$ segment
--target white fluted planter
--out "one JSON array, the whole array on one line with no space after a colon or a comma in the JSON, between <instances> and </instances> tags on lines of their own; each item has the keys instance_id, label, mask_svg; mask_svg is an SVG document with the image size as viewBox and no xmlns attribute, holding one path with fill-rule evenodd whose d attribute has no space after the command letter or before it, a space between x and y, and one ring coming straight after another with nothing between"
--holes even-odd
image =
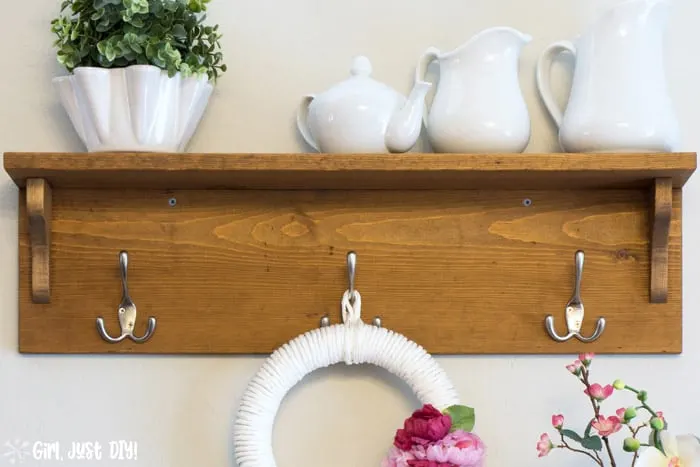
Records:
<instances>
[{"instance_id":1,"label":"white fluted planter","mask_svg":"<svg viewBox=\"0 0 700 467\"><path fill-rule=\"evenodd\" d=\"M206 109L213 87L204 76L183 78L179 73L170 79L165 70L149 65L134 65L129 67L109 69L90 67L75 68L73 75L55 78L53 82L58 90L61 102L80 138L89 152L121 151L130 152L183 152L194 133Z\"/></svg>"}]
</instances>

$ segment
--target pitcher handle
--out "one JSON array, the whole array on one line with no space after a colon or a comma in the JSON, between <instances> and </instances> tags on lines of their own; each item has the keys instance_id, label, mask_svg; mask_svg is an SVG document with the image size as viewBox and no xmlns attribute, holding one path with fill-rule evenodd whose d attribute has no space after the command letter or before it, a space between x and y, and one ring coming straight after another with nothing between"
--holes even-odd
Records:
<instances>
[{"instance_id":1,"label":"pitcher handle","mask_svg":"<svg viewBox=\"0 0 700 467\"><path fill-rule=\"evenodd\" d=\"M558 127L561 127L563 116L563 111L558 105L551 91L550 80L551 68L556 57L560 54L568 51L576 57L576 50L574 44L569 41L559 41L548 46L541 55L537 63L536 72L537 89L544 104L552 118Z\"/></svg>"},{"instance_id":2,"label":"pitcher handle","mask_svg":"<svg viewBox=\"0 0 700 467\"><path fill-rule=\"evenodd\" d=\"M426 78L427 70L430 64L434 61L440 58L441 53L440 50L434 47L429 47L422 55L420 59L416 68L415 81L426 83Z\"/></svg>"},{"instance_id":3,"label":"pitcher handle","mask_svg":"<svg viewBox=\"0 0 700 467\"><path fill-rule=\"evenodd\" d=\"M320 153L319 147L312 135L308 125L308 112L309 106L315 97L316 96L311 94L303 97L297 112L297 127L300 133L307 144Z\"/></svg>"}]
</instances>

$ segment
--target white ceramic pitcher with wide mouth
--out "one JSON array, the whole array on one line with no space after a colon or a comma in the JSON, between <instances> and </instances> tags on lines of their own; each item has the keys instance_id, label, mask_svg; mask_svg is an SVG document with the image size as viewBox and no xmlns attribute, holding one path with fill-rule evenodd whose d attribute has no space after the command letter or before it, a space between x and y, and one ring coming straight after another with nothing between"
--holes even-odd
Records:
<instances>
[{"instance_id":1,"label":"white ceramic pitcher with wide mouth","mask_svg":"<svg viewBox=\"0 0 700 467\"><path fill-rule=\"evenodd\" d=\"M559 143L566 152L670 152L676 149L680 139L678 122L667 89L663 57L663 38L669 10L669 0L626 0L603 13L591 27L574 42L560 41L548 46L539 59L537 67L537 85L542 100L559 130ZM550 88L550 72L553 61L561 53L574 54L575 68L569 100L564 111L557 104Z\"/></svg>"},{"instance_id":2,"label":"white ceramic pitcher with wide mouth","mask_svg":"<svg viewBox=\"0 0 700 467\"><path fill-rule=\"evenodd\" d=\"M434 151L441 153L478 153L523 152L528 145L531 132L530 116L519 84L519 64L522 47L531 41L530 36L510 27L494 27L481 32L453 51L443 53L432 46L425 52L418 66L420 70L436 60L439 65L439 80L426 123L428 137Z\"/></svg>"}]
</instances>

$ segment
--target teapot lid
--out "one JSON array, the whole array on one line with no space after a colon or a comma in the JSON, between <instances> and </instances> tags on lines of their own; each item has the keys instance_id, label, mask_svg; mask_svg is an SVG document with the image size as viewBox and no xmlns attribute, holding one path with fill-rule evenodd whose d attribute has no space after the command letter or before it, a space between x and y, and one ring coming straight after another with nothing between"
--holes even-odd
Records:
<instances>
[{"instance_id":1,"label":"teapot lid","mask_svg":"<svg viewBox=\"0 0 700 467\"><path fill-rule=\"evenodd\" d=\"M376 80L370 76L372 72L373 68L369 59L365 56L360 55L353 58L350 70L350 76L333 87L344 91L349 88L356 90L379 92L396 92L383 83Z\"/></svg>"},{"instance_id":2,"label":"teapot lid","mask_svg":"<svg viewBox=\"0 0 700 467\"><path fill-rule=\"evenodd\" d=\"M396 91L387 85L376 80L371 77L372 67L370 60L365 56L357 56L353 58L350 70L350 76L327 89L323 94L329 93L336 98L340 96L350 99L357 99L361 96L370 96L371 101L388 94L397 95ZM318 95L316 101L322 97Z\"/></svg>"},{"instance_id":3,"label":"teapot lid","mask_svg":"<svg viewBox=\"0 0 700 467\"><path fill-rule=\"evenodd\" d=\"M372 66L370 61L367 57L363 56L354 57L350 71L352 76L369 76L372 72Z\"/></svg>"}]
</instances>

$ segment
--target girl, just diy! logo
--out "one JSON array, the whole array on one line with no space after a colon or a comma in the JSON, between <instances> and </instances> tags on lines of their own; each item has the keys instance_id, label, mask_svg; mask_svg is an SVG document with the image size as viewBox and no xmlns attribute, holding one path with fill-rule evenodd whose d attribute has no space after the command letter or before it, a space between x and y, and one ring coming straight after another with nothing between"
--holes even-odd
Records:
<instances>
[{"instance_id":1,"label":"girl, just diy! logo","mask_svg":"<svg viewBox=\"0 0 700 467\"><path fill-rule=\"evenodd\" d=\"M15 465L34 465L39 462L90 461L110 460L133 461L138 460L138 442L127 440L114 440L105 442L93 441L75 441L64 443L57 441L29 441L16 439L6 441L3 446L3 453L0 459L0 464Z\"/></svg>"}]
</instances>

